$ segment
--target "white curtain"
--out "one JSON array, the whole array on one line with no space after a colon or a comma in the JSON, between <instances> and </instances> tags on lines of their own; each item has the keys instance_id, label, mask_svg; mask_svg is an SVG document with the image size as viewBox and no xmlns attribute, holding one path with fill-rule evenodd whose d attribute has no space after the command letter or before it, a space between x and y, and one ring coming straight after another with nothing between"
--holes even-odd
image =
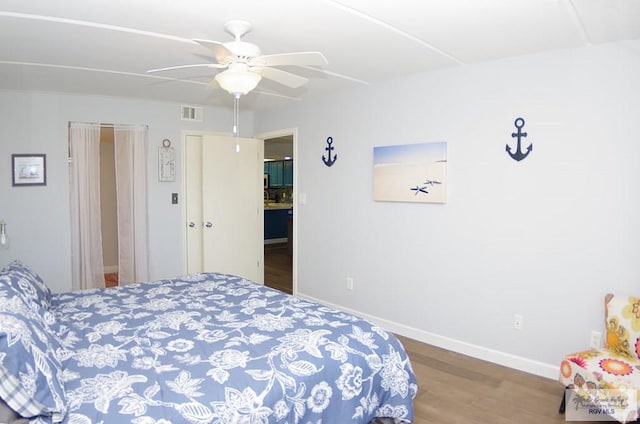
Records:
<instances>
[{"instance_id":1,"label":"white curtain","mask_svg":"<svg viewBox=\"0 0 640 424\"><path fill-rule=\"evenodd\" d=\"M104 287L104 274L102 250L101 218L100 205L100 125L92 123L69 123L70 176L71 236L72 248L72 286L73 290Z\"/></svg>"},{"instance_id":2,"label":"white curtain","mask_svg":"<svg viewBox=\"0 0 640 424\"><path fill-rule=\"evenodd\" d=\"M119 285L145 281L149 280L148 251L148 217L147 184L148 130L146 126L115 125L114 129L118 223L118 239Z\"/></svg>"}]
</instances>

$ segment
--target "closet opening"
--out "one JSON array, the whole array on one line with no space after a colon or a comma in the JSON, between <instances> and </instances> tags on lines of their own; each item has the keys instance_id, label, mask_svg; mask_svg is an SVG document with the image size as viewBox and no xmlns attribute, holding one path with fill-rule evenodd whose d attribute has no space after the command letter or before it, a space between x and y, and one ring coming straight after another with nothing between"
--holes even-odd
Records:
<instances>
[{"instance_id":1,"label":"closet opening","mask_svg":"<svg viewBox=\"0 0 640 424\"><path fill-rule=\"evenodd\" d=\"M118 242L117 219L117 199L114 136L114 130L113 126L107 125L100 125L100 194L101 216L102 252L103 261L104 267L105 287L113 287L118 285Z\"/></svg>"},{"instance_id":2,"label":"closet opening","mask_svg":"<svg viewBox=\"0 0 640 424\"><path fill-rule=\"evenodd\" d=\"M88 122L69 122L69 189L70 197L72 288L76 290L127 284L149 280L148 233L148 202L147 198L148 174L147 168L148 148L148 127L144 125L114 124L103 124ZM107 273L109 282L104 280Z\"/></svg>"}]
</instances>

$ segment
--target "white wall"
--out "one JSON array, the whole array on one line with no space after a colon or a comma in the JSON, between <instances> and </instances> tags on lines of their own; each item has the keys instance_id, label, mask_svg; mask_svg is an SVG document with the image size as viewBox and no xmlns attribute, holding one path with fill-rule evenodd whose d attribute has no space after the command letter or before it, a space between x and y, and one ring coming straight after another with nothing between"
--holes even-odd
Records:
<instances>
[{"instance_id":1,"label":"white wall","mask_svg":"<svg viewBox=\"0 0 640 424\"><path fill-rule=\"evenodd\" d=\"M640 45L638 41L535 55L421 75L296 103L287 109L255 113L255 133L298 127L299 148L296 152L297 190L307 196L308 204L295 207L298 221L298 289L301 294L373 317L393 329L430 342L553 377L561 355L587 347L592 329L602 330L602 300L605 292L639 292L640 214L640 119ZM185 128L228 132L231 110L206 108L204 124L190 124L179 121L178 105L135 100L33 93L0 92L0 219L6 219L13 244L9 251L0 251L0 266L17 257L34 266L55 292L70 289L70 256L67 163L67 122L86 121L149 124L152 151L169 137L180 154L180 133ZM434 141L448 141L448 202L443 205L373 202L372 197L372 150L376 146ZM180 169L176 183L158 183L155 154L149 158L152 279L170 277L182 272L182 236L181 207L170 205L170 192L181 192ZM11 187L10 153L47 153L47 187ZM533 153L519 164L506 155L505 144L512 143L513 121L524 116ZM329 169L321 161L327 137L332 135L339 160ZM252 112L242 115L243 133L254 129ZM524 315L524 330L512 330L513 314ZM355 278L355 291L345 290L346 276Z\"/></svg>"},{"instance_id":2,"label":"white wall","mask_svg":"<svg viewBox=\"0 0 640 424\"><path fill-rule=\"evenodd\" d=\"M298 194L306 194L308 204L295 207L298 220L298 293L373 317L398 331L429 342L554 378L562 355L588 347L591 330L603 330L603 297L607 291L639 294L640 268L640 41L534 55L447 70L364 87L323 98L308 99L289 108L256 114L256 132L297 127L299 136L296 164ZM375 202L371 199L373 146L448 141L448 200L445 205ZM516 117L525 118L526 143L533 143L533 153L522 162L513 161L505 151L505 144L516 145L511 135ZM328 135L332 137L338 159L331 169L321 161ZM524 315L524 330L513 330L514 313ZM355 291L346 290L345 277L355 279Z\"/></svg>"},{"instance_id":3,"label":"white wall","mask_svg":"<svg viewBox=\"0 0 640 424\"><path fill-rule=\"evenodd\" d=\"M176 182L157 182L157 150L164 138L169 138L176 149L178 164L181 159L181 131L189 129L230 132L233 121L232 111L224 108L204 108L204 123L193 123L180 120L180 104L127 99L0 91L0 219L7 221L7 230L11 238L11 250L0 250L0 267L14 259L19 259L32 266L42 276L53 291L71 290L70 266L69 197L67 165L68 121L149 125L150 155L149 159L150 261L151 279L169 278L183 273L182 206L171 204L171 192L182 192L181 167ZM11 187L11 153L45 153L47 163L47 185L43 187ZM251 136L253 123L253 112L248 112L241 115L243 136Z\"/></svg>"}]
</instances>

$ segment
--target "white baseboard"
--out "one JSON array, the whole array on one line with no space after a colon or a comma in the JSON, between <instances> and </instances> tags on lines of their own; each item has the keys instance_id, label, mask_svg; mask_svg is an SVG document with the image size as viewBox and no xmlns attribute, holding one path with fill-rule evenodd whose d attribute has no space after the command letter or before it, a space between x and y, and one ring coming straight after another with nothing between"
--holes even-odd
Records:
<instances>
[{"instance_id":1,"label":"white baseboard","mask_svg":"<svg viewBox=\"0 0 640 424\"><path fill-rule=\"evenodd\" d=\"M297 296L322 304L335 309L344 311L371 321L389 331L421 342L486 361L550 379L557 380L559 373L559 365L552 365L480 346L446 337L384 319L320 300L297 292Z\"/></svg>"},{"instance_id":2,"label":"white baseboard","mask_svg":"<svg viewBox=\"0 0 640 424\"><path fill-rule=\"evenodd\" d=\"M117 273L118 271L118 265L114 265L110 266L104 266L104 273Z\"/></svg>"}]
</instances>

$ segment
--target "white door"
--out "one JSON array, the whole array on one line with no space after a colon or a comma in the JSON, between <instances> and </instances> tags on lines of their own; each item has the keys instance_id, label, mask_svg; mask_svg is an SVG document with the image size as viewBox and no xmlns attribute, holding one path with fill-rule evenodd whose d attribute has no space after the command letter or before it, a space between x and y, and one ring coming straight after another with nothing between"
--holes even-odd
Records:
<instances>
[{"instance_id":1,"label":"white door","mask_svg":"<svg viewBox=\"0 0 640 424\"><path fill-rule=\"evenodd\" d=\"M187 209L187 272L220 272L238 275L260 283L263 279L263 168L264 146L262 140L203 134L199 136L187 136L185 162L187 184L185 188ZM193 222L195 227L188 227Z\"/></svg>"},{"instance_id":2,"label":"white door","mask_svg":"<svg viewBox=\"0 0 640 424\"><path fill-rule=\"evenodd\" d=\"M183 166L185 178L184 183L184 199L186 215L186 247L185 256L187 273L195 273L203 271L203 253L202 244L203 230L202 205L202 135L187 135L184 140L184 153Z\"/></svg>"}]
</instances>

